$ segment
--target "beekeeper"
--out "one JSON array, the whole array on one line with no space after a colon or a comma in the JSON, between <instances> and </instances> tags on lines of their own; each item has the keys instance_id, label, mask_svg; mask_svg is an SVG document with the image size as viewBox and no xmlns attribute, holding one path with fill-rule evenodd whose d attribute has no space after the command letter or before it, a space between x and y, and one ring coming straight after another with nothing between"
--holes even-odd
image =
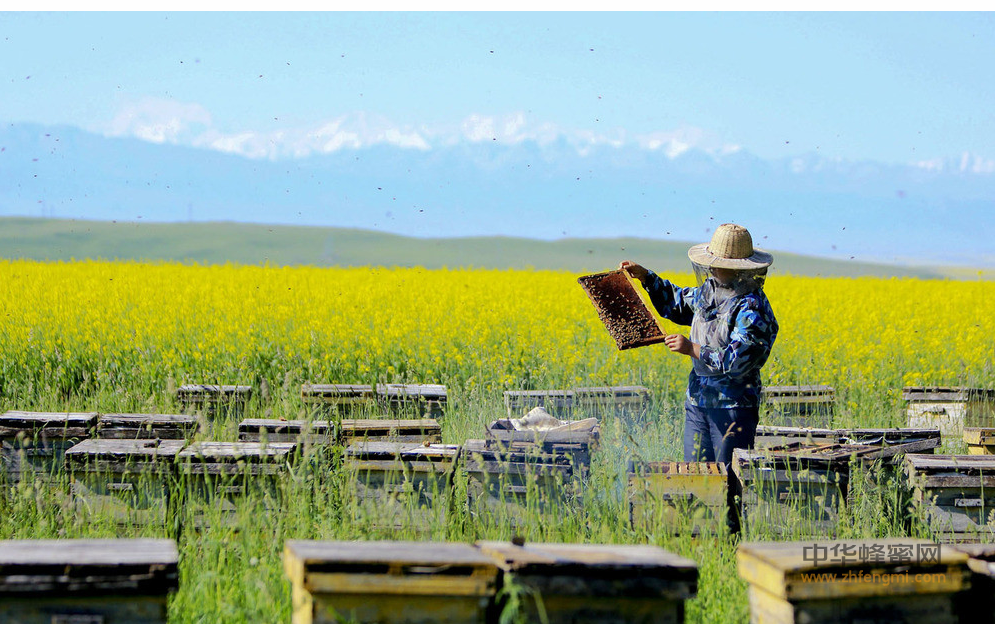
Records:
<instances>
[{"instance_id":1,"label":"beekeeper","mask_svg":"<svg viewBox=\"0 0 995 624\"><path fill-rule=\"evenodd\" d=\"M692 362L685 402L684 461L731 462L733 448L752 448L758 421L761 390L760 369L767 361L779 327L763 288L768 268L772 262L772 255L754 247L748 230L736 224L722 224L715 231L710 242L692 246L688 253L697 281L698 287L680 288L638 264L625 261L619 266L640 281L660 315L680 325L690 325L690 338L680 334L667 335L664 343L671 351L689 356Z\"/></svg>"}]
</instances>

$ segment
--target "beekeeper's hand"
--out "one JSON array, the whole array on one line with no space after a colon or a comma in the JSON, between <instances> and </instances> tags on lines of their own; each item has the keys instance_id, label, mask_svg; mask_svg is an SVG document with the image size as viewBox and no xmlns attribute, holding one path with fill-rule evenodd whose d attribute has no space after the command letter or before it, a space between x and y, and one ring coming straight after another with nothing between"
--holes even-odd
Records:
<instances>
[{"instance_id":1,"label":"beekeeper's hand","mask_svg":"<svg viewBox=\"0 0 995 624\"><path fill-rule=\"evenodd\" d=\"M665 337L664 342L669 349L673 352L687 355L696 359L700 357L700 347L681 334L670 334Z\"/></svg>"},{"instance_id":2,"label":"beekeeper's hand","mask_svg":"<svg viewBox=\"0 0 995 624\"><path fill-rule=\"evenodd\" d=\"M639 264L628 261L622 261L619 266L619 269L626 271L631 277L638 280L642 283L646 283L644 281L648 275L648 270Z\"/></svg>"}]
</instances>

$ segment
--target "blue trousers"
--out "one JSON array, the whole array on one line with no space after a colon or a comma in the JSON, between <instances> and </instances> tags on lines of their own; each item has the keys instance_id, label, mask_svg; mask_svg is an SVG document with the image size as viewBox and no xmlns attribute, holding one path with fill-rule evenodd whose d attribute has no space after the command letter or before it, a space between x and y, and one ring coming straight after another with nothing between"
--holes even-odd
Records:
<instances>
[{"instance_id":1,"label":"blue trousers","mask_svg":"<svg viewBox=\"0 0 995 624\"><path fill-rule=\"evenodd\" d=\"M759 419L759 406L734 408L700 408L685 402L686 415L683 444L684 448L684 460L690 462L720 462L728 467L731 462L733 450L737 448L752 448Z\"/></svg>"}]
</instances>

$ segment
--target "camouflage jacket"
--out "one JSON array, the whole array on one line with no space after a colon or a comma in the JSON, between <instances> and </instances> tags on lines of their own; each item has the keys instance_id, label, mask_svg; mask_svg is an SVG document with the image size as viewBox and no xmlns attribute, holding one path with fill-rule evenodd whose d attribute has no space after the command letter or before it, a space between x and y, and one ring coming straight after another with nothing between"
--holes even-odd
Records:
<instances>
[{"instance_id":1,"label":"camouflage jacket","mask_svg":"<svg viewBox=\"0 0 995 624\"><path fill-rule=\"evenodd\" d=\"M691 326L691 341L700 345L700 359L694 359L687 390L687 399L693 405L703 408L751 407L759 405L761 389L760 369L767 361L778 331L778 325L769 302L762 290L722 297L716 294L713 280L708 279L702 287L680 288L650 272L644 284L651 301L661 315L677 324Z\"/></svg>"}]
</instances>

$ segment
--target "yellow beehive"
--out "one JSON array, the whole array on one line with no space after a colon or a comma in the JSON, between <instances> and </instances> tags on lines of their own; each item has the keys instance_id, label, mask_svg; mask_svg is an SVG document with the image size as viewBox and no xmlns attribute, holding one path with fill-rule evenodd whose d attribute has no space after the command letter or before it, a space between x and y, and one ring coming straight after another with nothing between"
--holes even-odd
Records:
<instances>
[{"instance_id":1,"label":"yellow beehive","mask_svg":"<svg viewBox=\"0 0 995 624\"><path fill-rule=\"evenodd\" d=\"M995 455L995 428L969 427L965 427L963 434L963 439L968 449L968 453L974 455Z\"/></svg>"},{"instance_id":2,"label":"yellow beehive","mask_svg":"<svg viewBox=\"0 0 995 624\"><path fill-rule=\"evenodd\" d=\"M752 624L834 624L842 622L900 622L908 624L958 624L957 594L969 587L968 556L949 547L914 538L882 538L871 540L837 541L755 542L740 544L737 554L739 576L748 583Z\"/></svg>"},{"instance_id":3,"label":"yellow beehive","mask_svg":"<svg viewBox=\"0 0 995 624\"><path fill-rule=\"evenodd\" d=\"M684 533L719 532L725 529L728 510L728 471L724 464L716 463L671 462L629 463L628 486L631 524L634 528L656 532Z\"/></svg>"}]
</instances>

